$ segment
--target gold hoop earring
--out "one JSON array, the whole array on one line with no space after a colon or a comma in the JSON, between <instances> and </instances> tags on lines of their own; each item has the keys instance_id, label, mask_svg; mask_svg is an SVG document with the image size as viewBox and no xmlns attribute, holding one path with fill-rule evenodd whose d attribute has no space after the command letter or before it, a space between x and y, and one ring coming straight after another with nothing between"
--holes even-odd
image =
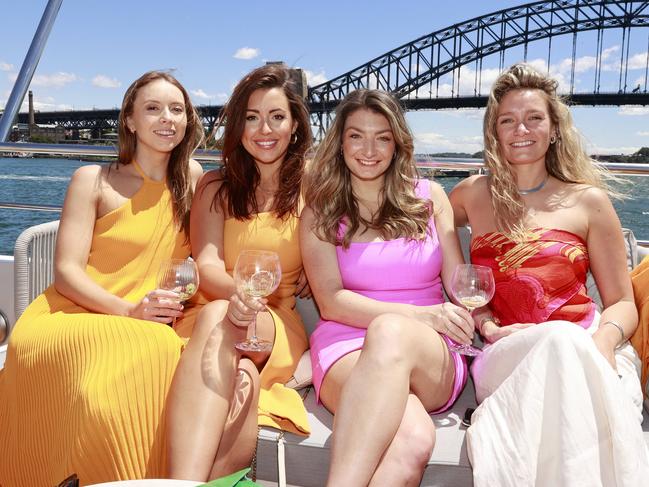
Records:
<instances>
[{"instance_id":1,"label":"gold hoop earring","mask_svg":"<svg viewBox=\"0 0 649 487\"><path fill-rule=\"evenodd\" d=\"M551 145L556 143L558 139L557 135L555 134L553 134L550 138L550 143Z\"/></svg>"}]
</instances>

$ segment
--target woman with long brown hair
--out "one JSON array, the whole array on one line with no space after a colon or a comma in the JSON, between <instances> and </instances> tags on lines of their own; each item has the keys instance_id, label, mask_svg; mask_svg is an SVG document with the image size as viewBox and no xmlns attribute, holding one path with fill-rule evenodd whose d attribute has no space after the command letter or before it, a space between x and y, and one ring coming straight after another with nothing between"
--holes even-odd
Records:
<instances>
[{"instance_id":1,"label":"woman with long brown hair","mask_svg":"<svg viewBox=\"0 0 649 487\"><path fill-rule=\"evenodd\" d=\"M140 76L127 90L120 114L118 161L112 164L83 166L74 173L65 200L57 237L54 284L32 302L19 319L10 338L6 363L0 378L0 484L15 486L55 485L74 472L84 484L164 476L164 432L162 418L165 397L184 343L169 325L175 318L183 322L183 309L175 293L156 289L156 275L162 260L189 257L188 226L193 189L202 172L200 165L189 157L202 139L203 128L184 87L169 73L153 71Z\"/></svg>"},{"instance_id":2,"label":"woman with long brown hair","mask_svg":"<svg viewBox=\"0 0 649 487\"><path fill-rule=\"evenodd\" d=\"M286 66L270 64L254 70L238 83L223 112L224 131L222 137L223 167L206 174L200 182L191 213L192 251L199 267L201 293L212 302L206 305L200 314L178 368L168 402L169 444L169 473L170 477L200 480L218 477L249 465L256 445L257 424L270 426L300 434L309 434L306 413L297 392L285 387L307 347L307 340L301 319L295 309L295 295L304 291L305 284L297 232L301 203L301 183L305 155L311 144L311 134L307 110ZM237 256L243 250L269 250L279 254L283 276L278 289L266 300L256 301L236 290L232 275ZM234 345L246 337L248 327L258 310L258 336L274 343L271 352L257 352L240 356Z\"/></svg>"},{"instance_id":3,"label":"woman with long brown hair","mask_svg":"<svg viewBox=\"0 0 649 487\"><path fill-rule=\"evenodd\" d=\"M306 270L322 317L310 339L314 386L319 399L335 416L328 486L418 485L435 444L435 427L429 413L445 411L457 399L467 379L466 359L448 349L452 339L468 345L473 335L473 321L468 311L444 300L442 286L449 286L455 266L463 262L447 196L439 184L418 177L413 154L413 139L399 103L388 93L377 90L357 90L349 94L337 108L336 116L309 169L304 199L309 203L301 218L300 235Z\"/></svg>"}]
</instances>

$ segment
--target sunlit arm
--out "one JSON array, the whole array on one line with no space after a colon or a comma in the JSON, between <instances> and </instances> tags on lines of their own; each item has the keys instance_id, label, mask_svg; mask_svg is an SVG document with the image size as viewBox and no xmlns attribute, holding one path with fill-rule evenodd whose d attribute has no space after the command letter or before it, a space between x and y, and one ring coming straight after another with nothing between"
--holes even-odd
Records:
<instances>
[{"instance_id":1,"label":"sunlit arm","mask_svg":"<svg viewBox=\"0 0 649 487\"><path fill-rule=\"evenodd\" d=\"M135 305L106 291L89 277L86 271L97 213L97 208L101 193L101 167L96 165L80 167L73 175L65 199L57 236L54 269L54 285L57 291L72 301L89 310L101 313L127 316Z\"/></svg>"},{"instance_id":2,"label":"sunlit arm","mask_svg":"<svg viewBox=\"0 0 649 487\"><path fill-rule=\"evenodd\" d=\"M590 266L600 294L604 308L600 320L600 325L593 338L597 346L607 359L614 365L613 353L616 346L631 336L638 325L638 315L635 305L631 281L628 273L625 247L620 223L616 213L608 197L601 189L589 188L583 195L585 207L589 209L589 226L587 244L590 261ZM618 327L607 323L613 321ZM623 330L624 338L619 330Z\"/></svg>"},{"instance_id":3,"label":"sunlit arm","mask_svg":"<svg viewBox=\"0 0 649 487\"><path fill-rule=\"evenodd\" d=\"M191 210L190 223L192 254L197 263L200 277L200 290L209 300L222 299L229 299L234 292L234 282L232 278L226 271L223 252L224 246L223 236L225 219L224 210L220 204L212 205L214 197L220 186L219 173L215 170L207 173L202 177L197 186Z\"/></svg>"}]
</instances>

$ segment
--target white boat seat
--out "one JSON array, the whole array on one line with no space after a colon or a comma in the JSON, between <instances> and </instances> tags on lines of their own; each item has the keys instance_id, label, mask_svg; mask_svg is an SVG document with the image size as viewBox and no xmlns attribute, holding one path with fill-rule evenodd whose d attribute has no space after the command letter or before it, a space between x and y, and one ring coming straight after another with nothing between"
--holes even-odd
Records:
<instances>
[{"instance_id":1,"label":"white boat seat","mask_svg":"<svg viewBox=\"0 0 649 487\"><path fill-rule=\"evenodd\" d=\"M59 221L57 220L26 228L17 238L14 249L14 303L16 321L29 304L53 282L54 274L53 268L55 247Z\"/></svg>"}]
</instances>

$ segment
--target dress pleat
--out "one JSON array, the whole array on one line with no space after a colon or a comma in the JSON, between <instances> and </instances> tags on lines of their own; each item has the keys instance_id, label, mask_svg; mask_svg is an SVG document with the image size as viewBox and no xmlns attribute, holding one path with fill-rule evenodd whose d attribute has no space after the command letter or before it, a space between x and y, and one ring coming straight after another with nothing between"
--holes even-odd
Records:
<instances>
[{"instance_id":1,"label":"dress pleat","mask_svg":"<svg viewBox=\"0 0 649 487\"><path fill-rule=\"evenodd\" d=\"M82 485L118 480L163 477L165 472L164 403L184 342L169 326L142 320L90 312L64 297L52 285L29 306L18 321L10 339L5 367L0 373L0 483L2 487L34 486L53 486L74 472ZM184 234L179 232L173 220L171 197L165 183L148 179L135 164L144 180L142 187L126 204L96 220L87 269L92 279L110 292L134 303L155 287L158 268L164 259L189 257L189 249ZM183 327L191 331L191 324L184 323Z\"/></svg>"}]
</instances>

